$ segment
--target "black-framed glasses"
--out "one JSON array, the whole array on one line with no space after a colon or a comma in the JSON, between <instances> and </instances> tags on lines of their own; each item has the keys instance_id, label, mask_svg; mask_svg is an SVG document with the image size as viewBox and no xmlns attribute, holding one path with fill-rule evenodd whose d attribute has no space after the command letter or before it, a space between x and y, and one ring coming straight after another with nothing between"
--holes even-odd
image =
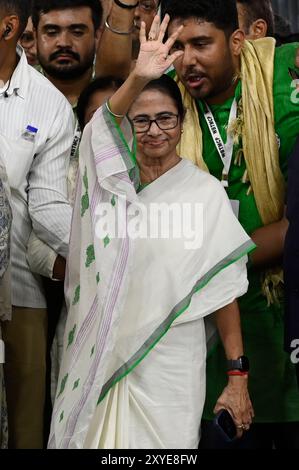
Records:
<instances>
[{"instance_id":1,"label":"black-framed glasses","mask_svg":"<svg viewBox=\"0 0 299 470\"><path fill-rule=\"evenodd\" d=\"M175 114L164 114L159 116L155 119L149 119L148 117L144 116L137 117L132 120L133 125L136 133L140 133L147 132L150 130L152 123L154 123L158 126L160 130L169 130L173 129L178 125L178 121L179 115Z\"/></svg>"}]
</instances>

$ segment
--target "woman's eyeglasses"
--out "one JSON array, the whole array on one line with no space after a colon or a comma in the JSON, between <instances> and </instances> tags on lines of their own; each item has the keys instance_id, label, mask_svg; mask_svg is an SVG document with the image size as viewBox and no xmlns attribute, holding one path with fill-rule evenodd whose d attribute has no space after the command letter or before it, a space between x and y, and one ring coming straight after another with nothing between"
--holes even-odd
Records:
<instances>
[{"instance_id":1,"label":"woman's eyeglasses","mask_svg":"<svg viewBox=\"0 0 299 470\"><path fill-rule=\"evenodd\" d=\"M175 128L178 124L178 115L172 114L164 114L159 116L155 119L150 119L145 116L133 118L132 121L136 133L140 133L147 132L150 130L152 123L154 123L158 126L160 130L170 130Z\"/></svg>"}]
</instances>

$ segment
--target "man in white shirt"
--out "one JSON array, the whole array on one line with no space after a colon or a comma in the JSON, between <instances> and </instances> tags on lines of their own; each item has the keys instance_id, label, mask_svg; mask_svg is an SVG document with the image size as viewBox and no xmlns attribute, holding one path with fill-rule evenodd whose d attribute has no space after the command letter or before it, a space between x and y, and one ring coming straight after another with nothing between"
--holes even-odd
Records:
<instances>
[{"instance_id":1,"label":"man in white shirt","mask_svg":"<svg viewBox=\"0 0 299 470\"><path fill-rule=\"evenodd\" d=\"M100 26L102 22L103 10L101 1L97 0L33 0L32 5L32 20L36 38L38 65L36 69L40 72L65 96L72 106L76 122L76 128L71 153L70 166L68 174L68 181L73 188L75 183L78 164L78 151L81 135L81 131L76 118L77 101L81 93L94 77L94 63L96 56L96 52L100 38ZM65 272L65 260L44 244L40 243L35 232L29 240L27 260L33 272L39 273L47 278L63 281ZM57 321L52 317L55 326Z\"/></svg>"},{"instance_id":2,"label":"man in white shirt","mask_svg":"<svg viewBox=\"0 0 299 470\"><path fill-rule=\"evenodd\" d=\"M35 30L37 43L38 70L47 77L54 86L65 96L72 106L75 117L78 98L81 93L94 77L94 64L97 46L100 39L100 26L102 22L102 6L100 0L35 0L32 4L32 18ZM50 356L51 347L60 315L64 296L64 288L65 260L47 245L40 240L36 233L32 232L28 246L27 260L32 271L43 276L48 312L48 328L47 343L48 347L47 362L47 380L45 418L45 437L50 428L52 405L50 395L50 372L52 366ZM76 121L76 130L72 147L68 177L69 201L73 196L78 165L78 151L81 134L80 126Z\"/></svg>"},{"instance_id":3,"label":"man in white shirt","mask_svg":"<svg viewBox=\"0 0 299 470\"><path fill-rule=\"evenodd\" d=\"M61 93L44 77L28 65L24 51L17 46L17 42L27 23L30 4L29 0L0 0L0 133L4 138L5 144L4 155L11 192L13 217L12 236L12 297L13 309L12 322L7 322L2 330L6 347L6 364L5 368L7 391L10 440L10 448L41 448L43 444L43 416L45 389L45 360L47 327L46 304L39 276L31 273L26 260L26 253L28 241L32 228L38 236L63 258L67 257L71 216L71 208L67 199L66 175L74 132L73 114L70 105Z\"/></svg>"}]
</instances>

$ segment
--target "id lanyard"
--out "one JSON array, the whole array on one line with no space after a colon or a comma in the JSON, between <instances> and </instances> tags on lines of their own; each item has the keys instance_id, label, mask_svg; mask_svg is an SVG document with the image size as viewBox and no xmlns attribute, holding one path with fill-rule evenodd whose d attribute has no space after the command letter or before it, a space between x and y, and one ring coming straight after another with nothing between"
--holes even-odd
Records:
<instances>
[{"instance_id":1,"label":"id lanyard","mask_svg":"<svg viewBox=\"0 0 299 470\"><path fill-rule=\"evenodd\" d=\"M211 134L220 157L223 164L222 178L221 182L224 187L228 187L228 176L231 164L233 152L234 142L233 136L228 133L227 136L227 140L226 144L224 144L217 125L211 110L206 102L205 104L206 108L204 115ZM233 120L235 120L237 116L237 101L238 100L234 99L230 112L229 120L228 125L228 130Z\"/></svg>"},{"instance_id":2,"label":"id lanyard","mask_svg":"<svg viewBox=\"0 0 299 470\"><path fill-rule=\"evenodd\" d=\"M80 128L79 121L77 120L76 126L76 130L74 136L72 145L70 158L71 160L75 158L77 158L77 153L79 146L81 138L82 132Z\"/></svg>"}]
</instances>

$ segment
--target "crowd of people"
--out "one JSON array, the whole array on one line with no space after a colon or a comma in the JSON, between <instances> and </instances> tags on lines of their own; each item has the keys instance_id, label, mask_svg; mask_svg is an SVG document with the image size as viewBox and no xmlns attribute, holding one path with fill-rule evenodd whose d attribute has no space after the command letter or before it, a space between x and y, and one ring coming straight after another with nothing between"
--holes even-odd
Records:
<instances>
[{"instance_id":1,"label":"crowd of people","mask_svg":"<svg viewBox=\"0 0 299 470\"><path fill-rule=\"evenodd\" d=\"M269 0L7 0L0 0L0 448L23 449L179 449L299 449L298 181L299 107L299 44L284 18L274 14ZM228 411L235 426L235 439L224 439L214 418L223 409Z\"/></svg>"}]
</instances>

